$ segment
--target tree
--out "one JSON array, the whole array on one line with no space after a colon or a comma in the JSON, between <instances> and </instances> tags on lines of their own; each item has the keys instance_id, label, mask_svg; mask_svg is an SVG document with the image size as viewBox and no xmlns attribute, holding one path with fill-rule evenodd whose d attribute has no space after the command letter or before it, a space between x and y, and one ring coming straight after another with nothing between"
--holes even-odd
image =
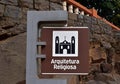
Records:
<instances>
[{"instance_id":1,"label":"tree","mask_svg":"<svg viewBox=\"0 0 120 84\"><path fill-rule=\"evenodd\" d=\"M98 15L99 15L104 18L110 21L111 22L112 22L116 25L120 27L120 0L75 0L80 3L86 7L89 8L93 8L93 7L98 11Z\"/></svg>"},{"instance_id":2,"label":"tree","mask_svg":"<svg viewBox=\"0 0 120 84\"><path fill-rule=\"evenodd\" d=\"M117 24L115 25L120 27L120 14L118 14L114 16L111 20L113 23L113 24Z\"/></svg>"}]
</instances>

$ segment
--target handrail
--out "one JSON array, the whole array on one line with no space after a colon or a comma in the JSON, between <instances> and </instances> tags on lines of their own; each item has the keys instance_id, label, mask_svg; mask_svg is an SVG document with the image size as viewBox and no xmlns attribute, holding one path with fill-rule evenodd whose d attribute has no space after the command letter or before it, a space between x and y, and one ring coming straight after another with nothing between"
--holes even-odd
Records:
<instances>
[{"instance_id":1,"label":"handrail","mask_svg":"<svg viewBox=\"0 0 120 84\"><path fill-rule=\"evenodd\" d=\"M88 17L89 15L94 17L100 19L112 27L112 28L120 31L120 28L111 23L98 15L97 12L97 10L93 9L95 8L89 9L87 8L74 0L63 0L63 10L67 11L68 8L69 13L70 11L71 13L75 12L73 13L78 14L85 15L85 13ZM69 6L67 9L67 3ZM74 7L75 9L73 9L73 5ZM76 7L77 8L75 8L75 7ZM73 10L74 10L75 11L73 11Z\"/></svg>"},{"instance_id":2,"label":"handrail","mask_svg":"<svg viewBox=\"0 0 120 84\"><path fill-rule=\"evenodd\" d=\"M79 8L79 9L84 11L84 12L89 14L92 15L92 12L84 6L73 0L65 0L70 4L71 4L76 7Z\"/></svg>"}]
</instances>

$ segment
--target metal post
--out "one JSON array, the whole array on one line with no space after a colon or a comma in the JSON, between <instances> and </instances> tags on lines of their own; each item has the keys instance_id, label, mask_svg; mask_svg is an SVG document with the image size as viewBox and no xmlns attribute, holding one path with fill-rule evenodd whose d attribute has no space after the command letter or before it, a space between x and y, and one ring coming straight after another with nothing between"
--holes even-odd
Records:
<instances>
[{"instance_id":1,"label":"metal post","mask_svg":"<svg viewBox=\"0 0 120 84\"><path fill-rule=\"evenodd\" d=\"M37 71L37 63L36 58L45 58L45 55L37 55L37 45L43 46L41 45L44 45L45 47L46 43L44 42L38 42L38 23L43 22L59 22L57 23L65 22L67 22L63 24L65 25L67 23L68 15L67 11L29 11L27 17L27 52L26 67L26 84L67 84L67 80L65 79L42 79L38 78Z\"/></svg>"}]
</instances>

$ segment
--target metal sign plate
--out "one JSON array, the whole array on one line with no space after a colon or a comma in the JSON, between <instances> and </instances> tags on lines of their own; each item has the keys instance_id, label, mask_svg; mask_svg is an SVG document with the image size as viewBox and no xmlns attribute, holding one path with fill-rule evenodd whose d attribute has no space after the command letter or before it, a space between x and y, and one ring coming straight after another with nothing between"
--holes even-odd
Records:
<instances>
[{"instance_id":1,"label":"metal sign plate","mask_svg":"<svg viewBox=\"0 0 120 84\"><path fill-rule=\"evenodd\" d=\"M89 41L88 33L89 31L87 27L44 27L41 31L41 41L42 41L46 42L46 46L42 47L41 52L42 54L46 54L46 58L42 60L41 70L41 74L59 74L65 74L82 75L86 75L88 74L89 62Z\"/></svg>"}]
</instances>

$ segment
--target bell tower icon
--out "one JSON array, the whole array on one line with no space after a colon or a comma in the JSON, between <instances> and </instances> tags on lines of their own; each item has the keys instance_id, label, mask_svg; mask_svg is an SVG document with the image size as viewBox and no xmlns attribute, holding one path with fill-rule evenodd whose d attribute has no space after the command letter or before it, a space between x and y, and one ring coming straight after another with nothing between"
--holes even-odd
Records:
<instances>
[{"instance_id":1,"label":"bell tower icon","mask_svg":"<svg viewBox=\"0 0 120 84\"><path fill-rule=\"evenodd\" d=\"M56 36L55 41L55 53L59 53L60 52L59 49L59 38L60 37Z\"/></svg>"},{"instance_id":2,"label":"bell tower icon","mask_svg":"<svg viewBox=\"0 0 120 84\"><path fill-rule=\"evenodd\" d=\"M75 38L76 37L72 36L71 41L71 53L74 54L75 54Z\"/></svg>"}]
</instances>

